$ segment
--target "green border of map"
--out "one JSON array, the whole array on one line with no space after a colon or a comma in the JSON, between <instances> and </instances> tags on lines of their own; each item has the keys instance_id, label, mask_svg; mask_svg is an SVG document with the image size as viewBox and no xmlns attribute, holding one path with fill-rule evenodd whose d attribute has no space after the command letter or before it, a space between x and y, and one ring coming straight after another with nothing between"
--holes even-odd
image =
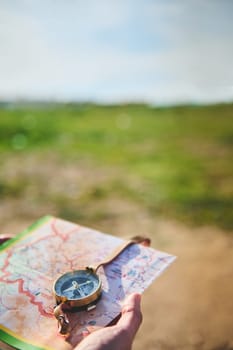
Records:
<instances>
[{"instance_id":1,"label":"green border of map","mask_svg":"<svg viewBox=\"0 0 233 350\"><path fill-rule=\"evenodd\" d=\"M6 331L1 328L1 323L0 326L0 340L16 349L23 350L39 350L52 349L45 346L45 347L36 346L21 339L17 337L17 335L14 336L10 334ZM28 234L29 234L36 229L48 221L53 217L49 215L48 215L41 218L35 222L26 229L11 239L7 241L0 246L0 253L1 253L10 246L14 244L18 241L23 238Z\"/></svg>"},{"instance_id":2,"label":"green border of map","mask_svg":"<svg viewBox=\"0 0 233 350\"><path fill-rule=\"evenodd\" d=\"M47 349L50 350L49 348L43 347L39 347L26 342L26 341L21 340L18 338L11 335L0 329L0 340L8 345L13 347L15 349L22 350L20 349L27 350L43 350Z\"/></svg>"},{"instance_id":3,"label":"green border of map","mask_svg":"<svg viewBox=\"0 0 233 350\"><path fill-rule=\"evenodd\" d=\"M52 218L52 216L48 215L41 218L32 224L27 228L20 233L18 234L14 237L8 240L2 244L0 246L0 252L4 250L30 233L34 230L39 227Z\"/></svg>"}]
</instances>

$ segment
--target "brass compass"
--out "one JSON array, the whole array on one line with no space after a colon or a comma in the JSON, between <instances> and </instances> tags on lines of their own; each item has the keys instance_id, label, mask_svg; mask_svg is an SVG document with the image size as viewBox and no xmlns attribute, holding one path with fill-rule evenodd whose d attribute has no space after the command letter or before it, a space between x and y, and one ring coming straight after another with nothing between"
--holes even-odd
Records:
<instances>
[{"instance_id":1,"label":"brass compass","mask_svg":"<svg viewBox=\"0 0 233 350\"><path fill-rule=\"evenodd\" d=\"M83 269L71 271L64 274L54 281L53 290L57 306L54 309L54 314L58 321L59 332L64 335L69 334L70 328L67 312L85 310L89 311L95 308L97 303L100 298L102 290L102 284L100 278L97 273L97 271L100 267L110 263L124 250L131 245L136 243L140 243L147 246L150 244L150 239L139 236L136 236L120 245L114 252L103 261L94 266L89 266Z\"/></svg>"}]
</instances>

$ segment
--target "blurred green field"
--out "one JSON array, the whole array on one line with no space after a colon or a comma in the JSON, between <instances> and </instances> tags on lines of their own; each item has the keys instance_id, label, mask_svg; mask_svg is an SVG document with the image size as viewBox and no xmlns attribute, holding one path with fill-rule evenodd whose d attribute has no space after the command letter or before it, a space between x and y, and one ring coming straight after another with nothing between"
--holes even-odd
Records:
<instances>
[{"instance_id":1,"label":"blurred green field","mask_svg":"<svg viewBox=\"0 0 233 350\"><path fill-rule=\"evenodd\" d=\"M229 230L233 228L232 218L233 206L232 174L233 170L233 104L206 106L191 106L160 108L154 108L144 105L99 106L90 104L66 104L37 107L29 106L0 109L0 168L0 200L20 198L23 200L32 179L25 179L21 176L6 176L5 166L9 166L9 159L19 160L29 156L38 159L38 167L43 167L43 161L51 158L51 154L57 158L61 167L65 168L72 164L88 163L92 172L101 167L113 174L105 181L98 182L79 197L79 203L96 203L100 200L116 195L126 198L144 207L152 215L175 219L195 225L215 225ZM58 209L57 214L73 220L72 201L66 194L64 189L64 195L53 196L43 191L44 200L55 202ZM31 193L35 200L41 200L41 191ZM87 181L84 176L83 185ZM14 162L10 165L14 168Z\"/></svg>"}]
</instances>

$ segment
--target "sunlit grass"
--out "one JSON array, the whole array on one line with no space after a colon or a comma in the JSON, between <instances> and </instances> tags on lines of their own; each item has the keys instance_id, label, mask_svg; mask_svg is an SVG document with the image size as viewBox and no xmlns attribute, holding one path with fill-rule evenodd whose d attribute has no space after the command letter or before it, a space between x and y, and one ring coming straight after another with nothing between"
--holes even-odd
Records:
<instances>
[{"instance_id":1,"label":"sunlit grass","mask_svg":"<svg viewBox=\"0 0 233 350\"><path fill-rule=\"evenodd\" d=\"M106 171L116 168L116 174L106 184L97 185L86 194L86 198L93 202L119 193L139 203L152 213L175 218L195 224L213 224L232 229L232 219L231 215L233 207L232 192L232 181L233 105L200 107L152 108L144 105L108 106L82 105L65 105L36 109L31 108L5 109L0 110L0 146L1 156L0 165L4 168L5 160L18 155L30 155L44 159L53 152L64 166L73 162L88 161L92 166L94 172L97 166L105 167ZM10 180L0 175L0 193L2 198L23 196L29 184L21 178ZM55 201L65 210L69 207L69 200L66 195L55 197L48 194L48 200Z\"/></svg>"}]
</instances>

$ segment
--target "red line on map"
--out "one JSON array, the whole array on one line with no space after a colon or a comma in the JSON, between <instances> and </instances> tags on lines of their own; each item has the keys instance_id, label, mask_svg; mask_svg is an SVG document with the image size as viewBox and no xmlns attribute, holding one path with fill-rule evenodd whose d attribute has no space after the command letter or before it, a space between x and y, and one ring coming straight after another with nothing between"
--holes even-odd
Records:
<instances>
[{"instance_id":1,"label":"red line on map","mask_svg":"<svg viewBox=\"0 0 233 350\"><path fill-rule=\"evenodd\" d=\"M41 302L35 301L35 296L31 294L31 293L26 290L23 289L24 281L21 279L18 280L19 284L19 292L26 295L30 298L31 303L37 306L39 311L41 315L52 318L54 314L48 313L44 310Z\"/></svg>"},{"instance_id":2,"label":"red line on map","mask_svg":"<svg viewBox=\"0 0 233 350\"><path fill-rule=\"evenodd\" d=\"M20 246L23 247L32 247L32 246L37 244L41 241L43 241L51 238L56 236L62 239L62 241L66 241L69 237L70 234L79 230L79 226L77 225L76 224L75 228L65 233L59 231L56 226L57 219L55 218L54 217L51 223L51 233L36 239L25 245Z\"/></svg>"},{"instance_id":3,"label":"red line on map","mask_svg":"<svg viewBox=\"0 0 233 350\"><path fill-rule=\"evenodd\" d=\"M20 278L13 281L8 281L10 280L4 281L8 284L11 284L18 283L18 287L19 293L26 295L28 298L29 296L30 301L32 304L37 306L39 311L41 315L52 318L54 314L46 312L43 308L42 302L39 302L35 300L35 296L28 291L23 288L24 284L24 280Z\"/></svg>"},{"instance_id":4,"label":"red line on map","mask_svg":"<svg viewBox=\"0 0 233 350\"><path fill-rule=\"evenodd\" d=\"M10 264L9 260L13 253L13 252L11 249L10 251L6 258L5 263L2 269L2 272L4 272L4 274L0 279L0 281L4 282L8 284L18 283L18 288L19 292L29 297L31 303L37 306L39 311L41 315L52 318L53 316L53 314L51 313L47 313L43 308L42 302L38 302L35 300L35 296L28 291L23 288L24 282L24 280L22 279L17 279L10 281L12 280L7 279L7 277L9 277L11 275L9 271L6 270L7 268Z\"/></svg>"},{"instance_id":5,"label":"red line on map","mask_svg":"<svg viewBox=\"0 0 233 350\"><path fill-rule=\"evenodd\" d=\"M52 229L55 234L60 237L63 241L67 240L70 234L79 230L79 226L77 225L75 225L74 229L71 230L65 233L59 232L59 231L56 226L57 219L55 217L52 221L51 226Z\"/></svg>"},{"instance_id":6,"label":"red line on map","mask_svg":"<svg viewBox=\"0 0 233 350\"><path fill-rule=\"evenodd\" d=\"M10 250L8 255L5 260L4 267L3 265L2 271L6 271L5 270L9 264L9 260L12 255L12 251Z\"/></svg>"},{"instance_id":7,"label":"red line on map","mask_svg":"<svg viewBox=\"0 0 233 350\"><path fill-rule=\"evenodd\" d=\"M53 317L53 313L46 312L43 307L43 303L36 300L36 296L34 295L24 288L25 281L21 278L15 279L10 280L11 276L11 272L7 269L11 266L10 260L14 252L14 249L9 249L2 269L2 275L0 278L0 282L5 282L3 283L9 284L18 283L18 289L19 293L23 294L29 298L32 304L38 307L40 314L46 317ZM29 248L41 241L46 240L53 237L58 237L62 240L61 244L68 239L70 234L79 231L79 226L77 225L71 230L67 232L60 232L56 226L56 218L54 218L51 223L51 233L45 236L39 238L33 241L29 244L21 245L20 248L26 247ZM66 258L67 263L73 268L73 263L71 259Z\"/></svg>"}]
</instances>

